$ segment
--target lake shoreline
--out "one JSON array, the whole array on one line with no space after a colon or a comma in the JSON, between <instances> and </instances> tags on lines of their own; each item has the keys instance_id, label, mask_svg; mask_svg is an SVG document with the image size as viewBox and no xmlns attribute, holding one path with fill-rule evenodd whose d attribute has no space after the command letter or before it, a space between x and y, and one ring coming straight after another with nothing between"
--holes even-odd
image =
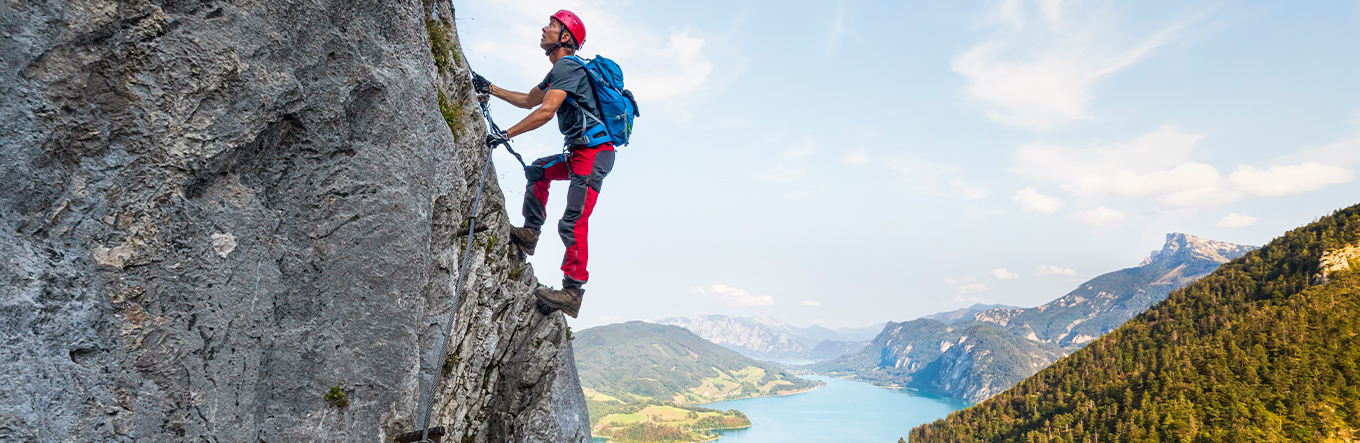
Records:
<instances>
[{"instance_id":1,"label":"lake shoreline","mask_svg":"<svg viewBox=\"0 0 1360 443\"><path fill-rule=\"evenodd\" d=\"M712 409L734 409L742 411L753 424L750 428L722 432L720 443L782 443L802 441L833 441L845 443L883 443L907 436L912 427L939 419L966 406L958 402L911 390L899 389L884 389L861 380L850 380L820 375L803 378L826 383L817 389L801 392L802 395L744 399L703 405Z\"/></svg>"}]
</instances>

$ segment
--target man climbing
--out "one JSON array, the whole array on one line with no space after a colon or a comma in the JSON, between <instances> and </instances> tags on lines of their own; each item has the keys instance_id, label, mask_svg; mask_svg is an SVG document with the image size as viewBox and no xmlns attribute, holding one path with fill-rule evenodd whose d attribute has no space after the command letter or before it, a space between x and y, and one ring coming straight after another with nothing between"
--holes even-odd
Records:
<instances>
[{"instance_id":1,"label":"man climbing","mask_svg":"<svg viewBox=\"0 0 1360 443\"><path fill-rule=\"evenodd\" d=\"M527 93L513 92L494 85L474 73L474 87L480 93L489 93L517 107L527 109L538 106L519 123L505 131L504 138L496 134L488 135L487 144L497 144L540 127L556 115L559 128L565 138L566 153L536 159L525 171L528 182L523 205L524 226L511 228L511 240L528 255L533 255L545 214L551 181L570 180L566 209L558 225L558 232L566 248L561 270L564 274L562 289L558 291L546 286L535 289L535 296L546 304L576 318L585 292L582 287L588 280L588 220L594 208L603 180L613 168L615 152L608 134L597 123L601 114L587 71L578 58L571 57L585 41L586 30L578 16L568 10L561 10L549 17L549 24L543 28L540 44L553 66L543 81Z\"/></svg>"}]
</instances>

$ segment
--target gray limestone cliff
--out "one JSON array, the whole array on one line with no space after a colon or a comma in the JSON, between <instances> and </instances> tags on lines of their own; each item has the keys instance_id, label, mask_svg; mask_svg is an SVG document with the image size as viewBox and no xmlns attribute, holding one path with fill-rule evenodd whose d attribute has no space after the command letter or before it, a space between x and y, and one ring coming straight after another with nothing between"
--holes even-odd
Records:
<instances>
[{"instance_id":1,"label":"gray limestone cliff","mask_svg":"<svg viewBox=\"0 0 1360 443\"><path fill-rule=\"evenodd\" d=\"M128 1L0 2L0 122L0 373L0 441L181 442L383 441L416 427L420 387L443 372L433 424L449 426L451 442L589 442L589 427L566 324L560 313L544 314L532 300L533 272L506 240L509 224L493 173L479 212L490 230L476 235L448 360L439 349L463 250L456 232L473 217L473 198L488 150L480 143L485 130L470 89L449 3L349 1ZM323 398L335 386L345 399Z\"/></svg>"}]
</instances>

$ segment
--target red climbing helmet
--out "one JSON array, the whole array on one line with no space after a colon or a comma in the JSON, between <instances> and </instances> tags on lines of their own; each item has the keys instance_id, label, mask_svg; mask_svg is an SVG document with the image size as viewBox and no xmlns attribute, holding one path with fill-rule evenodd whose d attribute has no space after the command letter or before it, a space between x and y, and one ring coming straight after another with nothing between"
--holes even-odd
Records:
<instances>
[{"instance_id":1,"label":"red climbing helmet","mask_svg":"<svg viewBox=\"0 0 1360 443\"><path fill-rule=\"evenodd\" d=\"M584 44L586 36L586 30L583 23L577 15L570 11L564 9L557 12L551 16L562 23L575 39L578 48Z\"/></svg>"}]
</instances>

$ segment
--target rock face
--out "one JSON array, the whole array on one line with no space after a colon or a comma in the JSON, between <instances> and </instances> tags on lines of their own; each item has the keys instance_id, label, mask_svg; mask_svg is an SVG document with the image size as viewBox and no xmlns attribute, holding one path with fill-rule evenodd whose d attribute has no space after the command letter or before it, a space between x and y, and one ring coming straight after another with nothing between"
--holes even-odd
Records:
<instances>
[{"instance_id":1,"label":"rock face","mask_svg":"<svg viewBox=\"0 0 1360 443\"><path fill-rule=\"evenodd\" d=\"M493 229L476 234L448 360L439 347L463 253L457 229L473 217L473 199L487 153L448 3L346 1L166 2L73 1L0 3L0 26L8 40L0 58L0 251L7 263L0 271L0 441L385 441L418 425L420 388L442 372L433 424L449 426L451 442L590 442L587 416L564 319L537 309L529 292L536 282L531 269L509 246L503 196L490 176L478 217ZM345 399L322 399L335 386Z\"/></svg>"},{"instance_id":2,"label":"rock face","mask_svg":"<svg viewBox=\"0 0 1360 443\"><path fill-rule=\"evenodd\" d=\"M976 403L980 402L1004 391L1056 361L1066 354L1054 346L1022 339L986 323L975 323L966 329L957 344L951 347L939 357L914 374L911 385L920 388Z\"/></svg>"},{"instance_id":3,"label":"rock face","mask_svg":"<svg viewBox=\"0 0 1360 443\"><path fill-rule=\"evenodd\" d=\"M1319 261L1318 273L1313 276L1312 285L1321 285L1329 283L1331 274L1337 272L1355 269L1360 265L1360 246L1350 245L1344 247L1327 251Z\"/></svg>"}]
</instances>

